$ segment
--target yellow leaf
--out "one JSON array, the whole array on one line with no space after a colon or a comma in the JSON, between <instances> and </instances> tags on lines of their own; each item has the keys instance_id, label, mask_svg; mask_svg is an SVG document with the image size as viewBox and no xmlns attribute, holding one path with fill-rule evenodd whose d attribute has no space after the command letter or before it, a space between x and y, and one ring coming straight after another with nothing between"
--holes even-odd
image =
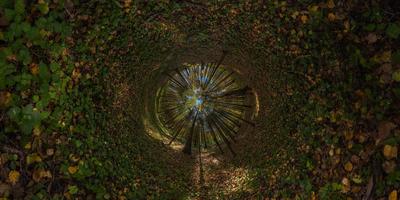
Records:
<instances>
[{"instance_id":1,"label":"yellow leaf","mask_svg":"<svg viewBox=\"0 0 400 200\"><path fill-rule=\"evenodd\" d=\"M330 21L334 21L336 18L335 14L331 13L329 13L328 16L328 20Z\"/></svg>"},{"instance_id":2,"label":"yellow leaf","mask_svg":"<svg viewBox=\"0 0 400 200\"><path fill-rule=\"evenodd\" d=\"M345 131L344 136L345 136L345 140L348 141L350 141L353 137L353 132L351 131Z\"/></svg>"},{"instance_id":3,"label":"yellow leaf","mask_svg":"<svg viewBox=\"0 0 400 200\"><path fill-rule=\"evenodd\" d=\"M72 154L70 154L69 157L71 161L76 162L80 160L79 156Z\"/></svg>"},{"instance_id":4,"label":"yellow leaf","mask_svg":"<svg viewBox=\"0 0 400 200\"><path fill-rule=\"evenodd\" d=\"M303 24L307 23L308 19L309 18L305 15L302 15L300 18L300 19Z\"/></svg>"},{"instance_id":5,"label":"yellow leaf","mask_svg":"<svg viewBox=\"0 0 400 200\"><path fill-rule=\"evenodd\" d=\"M331 157L332 156L334 155L334 150L332 149L330 149L328 153Z\"/></svg>"},{"instance_id":6,"label":"yellow leaf","mask_svg":"<svg viewBox=\"0 0 400 200\"><path fill-rule=\"evenodd\" d=\"M299 13L300 12L296 11L290 16L294 19L296 19L299 14Z\"/></svg>"},{"instance_id":7,"label":"yellow leaf","mask_svg":"<svg viewBox=\"0 0 400 200\"><path fill-rule=\"evenodd\" d=\"M40 127L35 127L33 130L33 135L36 136L40 136L41 132L41 131Z\"/></svg>"},{"instance_id":8,"label":"yellow leaf","mask_svg":"<svg viewBox=\"0 0 400 200\"><path fill-rule=\"evenodd\" d=\"M8 92L0 92L0 108L3 108L4 106L4 108L9 106L12 99L11 94L11 93L7 91Z\"/></svg>"},{"instance_id":9,"label":"yellow leaf","mask_svg":"<svg viewBox=\"0 0 400 200\"><path fill-rule=\"evenodd\" d=\"M39 68L38 64L34 63L33 62L30 66L30 70L33 75L37 75L39 72Z\"/></svg>"},{"instance_id":10,"label":"yellow leaf","mask_svg":"<svg viewBox=\"0 0 400 200\"><path fill-rule=\"evenodd\" d=\"M381 56L381 61L386 62L390 62L391 60L391 51L390 50L388 51L383 52L383 54Z\"/></svg>"},{"instance_id":11,"label":"yellow leaf","mask_svg":"<svg viewBox=\"0 0 400 200\"><path fill-rule=\"evenodd\" d=\"M311 196L311 200L317 200L317 199L316 195L314 191L312 191Z\"/></svg>"},{"instance_id":12,"label":"yellow leaf","mask_svg":"<svg viewBox=\"0 0 400 200\"><path fill-rule=\"evenodd\" d=\"M335 4L333 0L328 0L327 5L327 7L331 9L335 7Z\"/></svg>"},{"instance_id":13,"label":"yellow leaf","mask_svg":"<svg viewBox=\"0 0 400 200\"><path fill-rule=\"evenodd\" d=\"M38 182L43 178L52 178L51 172L47 170L38 169L40 170L35 170L33 173L32 177L34 181Z\"/></svg>"},{"instance_id":14,"label":"yellow leaf","mask_svg":"<svg viewBox=\"0 0 400 200\"><path fill-rule=\"evenodd\" d=\"M30 150L32 146L30 142L28 142L24 147L24 148L29 150L29 148Z\"/></svg>"},{"instance_id":15,"label":"yellow leaf","mask_svg":"<svg viewBox=\"0 0 400 200\"><path fill-rule=\"evenodd\" d=\"M397 192L398 191L394 190L389 194L389 198L387 199L392 200L397 200L398 199L397 196Z\"/></svg>"},{"instance_id":16,"label":"yellow leaf","mask_svg":"<svg viewBox=\"0 0 400 200\"><path fill-rule=\"evenodd\" d=\"M70 166L69 168L68 166L68 171L70 174L74 174L78 171L78 167L76 166Z\"/></svg>"},{"instance_id":17,"label":"yellow leaf","mask_svg":"<svg viewBox=\"0 0 400 200\"><path fill-rule=\"evenodd\" d=\"M383 151L383 153L386 159L398 158L397 157L397 153L398 149L397 146L385 145Z\"/></svg>"},{"instance_id":18,"label":"yellow leaf","mask_svg":"<svg viewBox=\"0 0 400 200\"><path fill-rule=\"evenodd\" d=\"M13 185L17 183L20 177L20 173L18 171L14 170L12 170L11 172L10 170L8 177L8 181L13 184Z\"/></svg>"},{"instance_id":19,"label":"yellow leaf","mask_svg":"<svg viewBox=\"0 0 400 200\"><path fill-rule=\"evenodd\" d=\"M342 191L345 193L349 192L351 187L350 182L348 178L344 177L342 180L342 184L343 188L342 186Z\"/></svg>"},{"instance_id":20,"label":"yellow leaf","mask_svg":"<svg viewBox=\"0 0 400 200\"><path fill-rule=\"evenodd\" d=\"M36 162L41 162L42 160L40 156L36 153L32 153L34 154L31 154L26 157L26 161L28 165Z\"/></svg>"},{"instance_id":21,"label":"yellow leaf","mask_svg":"<svg viewBox=\"0 0 400 200\"><path fill-rule=\"evenodd\" d=\"M81 76L80 70L77 68L75 68L72 73L72 79L76 81L76 80L80 78Z\"/></svg>"},{"instance_id":22,"label":"yellow leaf","mask_svg":"<svg viewBox=\"0 0 400 200\"><path fill-rule=\"evenodd\" d=\"M132 0L124 0L124 7L130 7L131 3L132 3Z\"/></svg>"},{"instance_id":23,"label":"yellow leaf","mask_svg":"<svg viewBox=\"0 0 400 200\"><path fill-rule=\"evenodd\" d=\"M310 10L312 12L317 12L319 8L319 6L315 5L311 7Z\"/></svg>"},{"instance_id":24,"label":"yellow leaf","mask_svg":"<svg viewBox=\"0 0 400 200\"><path fill-rule=\"evenodd\" d=\"M344 166L345 170L349 172L351 172L353 168L353 166L351 162L347 162Z\"/></svg>"}]
</instances>

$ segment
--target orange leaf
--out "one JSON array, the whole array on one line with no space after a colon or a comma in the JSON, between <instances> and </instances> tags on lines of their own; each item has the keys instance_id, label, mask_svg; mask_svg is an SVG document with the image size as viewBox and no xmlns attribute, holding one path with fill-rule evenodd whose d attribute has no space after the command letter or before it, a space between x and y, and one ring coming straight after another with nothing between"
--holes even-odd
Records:
<instances>
[{"instance_id":1,"label":"orange leaf","mask_svg":"<svg viewBox=\"0 0 400 200\"><path fill-rule=\"evenodd\" d=\"M70 174L74 174L78 171L78 167L76 166L70 166L69 168L68 166L68 171Z\"/></svg>"},{"instance_id":2,"label":"orange leaf","mask_svg":"<svg viewBox=\"0 0 400 200\"><path fill-rule=\"evenodd\" d=\"M12 170L11 172L10 170L8 177L8 181L14 185L18 182L20 177L20 173L18 171L14 170Z\"/></svg>"},{"instance_id":3,"label":"orange leaf","mask_svg":"<svg viewBox=\"0 0 400 200\"><path fill-rule=\"evenodd\" d=\"M30 66L30 70L33 75L37 75L39 72L39 68L38 64L34 63L33 62Z\"/></svg>"},{"instance_id":4,"label":"orange leaf","mask_svg":"<svg viewBox=\"0 0 400 200\"><path fill-rule=\"evenodd\" d=\"M397 200L398 199L397 196L397 191L395 190L393 190L389 195L388 199L391 200Z\"/></svg>"}]
</instances>

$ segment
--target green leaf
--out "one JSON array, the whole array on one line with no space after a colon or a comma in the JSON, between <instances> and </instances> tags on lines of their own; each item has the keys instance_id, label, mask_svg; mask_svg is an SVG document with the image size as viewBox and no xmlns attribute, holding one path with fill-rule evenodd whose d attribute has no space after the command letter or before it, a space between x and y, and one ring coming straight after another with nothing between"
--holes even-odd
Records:
<instances>
[{"instance_id":1,"label":"green leaf","mask_svg":"<svg viewBox=\"0 0 400 200\"><path fill-rule=\"evenodd\" d=\"M78 193L79 190L77 186L73 185L74 186L68 186L68 190L70 194L74 195L74 194Z\"/></svg>"},{"instance_id":2,"label":"green leaf","mask_svg":"<svg viewBox=\"0 0 400 200\"><path fill-rule=\"evenodd\" d=\"M11 120L16 121L18 120L20 112L21 112L21 109L18 107L13 107L7 112L9 113L7 113Z\"/></svg>"},{"instance_id":3,"label":"green leaf","mask_svg":"<svg viewBox=\"0 0 400 200\"><path fill-rule=\"evenodd\" d=\"M6 86L12 84L13 80L9 78L8 74L9 75L13 73L14 71L15 73L15 66L11 65L13 64L8 64L0 62L0 89L4 89Z\"/></svg>"},{"instance_id":4,"label":"green leaf","mask_svg":"<svg viewBox=\"0 0 400 200\"><path fill-rule=\"evenodd\" d=\"M25 13L25 5L24 0L16 0L15 3L15 7L14 5L15 11L16 13L21 15Z\"/></svg>"},{"instance_id":5,"label":"green leaf","mask_svg":"<svg viewBox=\"0 0 400 200\"><path fill-rule=\"evenodd\" d=\"M39 65L39 76L41 80L47 82L49 79L50 75L47 65L41 62Z\"/></svg>"},{"instance_id":6,"label":"green leaf","mask_svg":"<svg viewBox=\"0 0 400 200\"><path fill-rule=\"evenodd\" d=\"M18 56L18 60L22 61L24 65L26 65L30 63L31 63L32 59L29 51L27 48L23 48L19 51Z\"/></svg>"},{"instance_id":7,"label":"green leaf","mask_svg":"<svg viewBox=\"0 0 400 200\"><path fill-rule=\"evenodd\" d=\"M48 3L41 3L43 4L39 4L38 7L38 8L43 15L44 13L44 15L48 13L49 11Z\"/></svg>"},{"instance_id":8,"label":"green leaf","mask_svg":"<svg viewBox=\"0 0 400 200\"><path fill-rule=\"evenodd\" d=\"M56 72L60 70L60 65L58 63L52 62L50 65L50 69L52 72Z\"/></svg>"},{"instance_id":9,"label":"green leaf","mask_svg":"<svg viewBox=\"0 0 400 200\"><path fill-rule=\"evenodd\" d=\"M400 34L400 28L397 24L391 23L386 30L386 33L390 38L397 39Z\"/></svg>"},{"instance_id":10,"label":"green leaf","mask_svg":"<svg viewBox=\"0 0 400 200\"><path fill-rule=\"evenodd\" d=\"M26 22L22 22L20 25L23 32L27 33L30 29L31 28L30 24Z\"/></svg>"},{"instance_id":11,"label":"green leaf","mask_svg":"<svg viewBox=\"0 0 400 200\"><path fill-rule=\"evenodd\" d=\"M40 112L36 109L35 110L31 104L29 104L22 109L22 117L20 123L19 121L21 131L25 134L29 134L31 133L33 128L36 126L40 125L41 120L41 116Z\"/></svg>"},{"instance_id":12,"label":"green leaf","mask_svg":"<svg viewBox=\"0 0 400 200\"><path fill-rule=\"evenodd\" d=\"M392 79L395 81L400 82L400 70L395 71L392 75Z\"/></svg>"},{"instance_id":13,"label":"green leaf","mask_svg":"<svg viewBox=\"0 0 400 200\"><path fill-rule=\"evenodd\" d=\"M356 176L352 178L352 181L357 184L361 184L362 182L362 178L360 176Z\"/></svg>"},{"instance_id":14,"label":"green leaf","mask_svg":"<svg viewBox=\"0 0 400 200\"><path fill-rule=\"evenodd\" d=\"M4 14L5 17L9 22L14 19L15 15L16 14L14 10L10 9L5 9Z\"/></svg>"}]
</instances>

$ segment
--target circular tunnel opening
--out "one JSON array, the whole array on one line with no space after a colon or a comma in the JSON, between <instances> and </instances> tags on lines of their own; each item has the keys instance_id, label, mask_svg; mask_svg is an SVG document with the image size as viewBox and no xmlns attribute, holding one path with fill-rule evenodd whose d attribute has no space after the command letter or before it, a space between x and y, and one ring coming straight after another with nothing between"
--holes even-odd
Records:
<instances>
[{"instance_id":1,"label":"circular tunnel opening","mask_svg":"<svg viewBox=\"0 0 400 200\"><path fill-rule=\"evenodd\" d=\"M235 154L231 144L236 141L236 136L253 125L252 118L255 112L255 97L252 91L235 71L225 66L215 63L209 63L193 64L185 63L180 67L166 72L163 77L163 80L158 89L155 100L155 118L161 130L161 134L167 138L169 144L176 142L183 144L183 152L190 155L195 147L199 150L217 147L222 153L226 147L233 154Z\"/></svg>"}]
</instances>

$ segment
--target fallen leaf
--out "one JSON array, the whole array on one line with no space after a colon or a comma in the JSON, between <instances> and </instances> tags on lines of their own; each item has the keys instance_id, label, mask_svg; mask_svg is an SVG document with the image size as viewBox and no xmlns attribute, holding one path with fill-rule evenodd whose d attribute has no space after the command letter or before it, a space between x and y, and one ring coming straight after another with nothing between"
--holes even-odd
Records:
<instances>
[{"instance_id":1,"label":"fallen leaf","mask_svg":"<svg viewBox=\"0 0 400 200\"><path fill-rule=\"evenodd\" d=\"M385 158L389 160L393 158L397 158L397 154L398 150L397 146L385 145L383 151L383 155L384 153Z\"/></svg>"},{"instance_id":2,"label":"fallen leaf","mask_svg":"<svg viewBox=\"0 0 400 200\"><path fill-rule=\"evenodd\" d=\"M397 195L397 190L393 190L389 195L388 200L398 200Z\"/></svg>"},{"instance_id":3,"label":"fallen leaf","mask_svg":"<svg viewBox=\"0 0 400 200\"><path fill-rule=\"evenodd\" d=\"M352 131L349 130L344 132L345 139L346 141L350 141L353 137L354 135Z\"/></svg>"},{"instance_id":4,"label":"fallen leaf","mask_svg":"<svg viewBox=\"0 0 400 200\"><path fill-rule=\"evenodd\" d=\"M31 63L30 66L30 70L33 75L38 75L39 71L39 67L38 64L34 63Z\"/></svg>"},{"instance_id":5,"label":"fallen leaf","mask_svg":"<svg viewBox=\"0 0 400 200\"><path fill-rule=\"evenodd\" d=\"M347 162L344 166L345 170L349 172L351 172L353 170L353 166L351 162Z\"/></svg>"},{"instance_id":6,"label":"fallen leaf","mask_svg":"<svg viewBox=\"0 0 400 200\"><path fill-rule=\"evenodd\" d=\"M8 177L8 181L13 185L14 185L18 182L20 177L20 173L18 171L14 170L12 170L11 172L10 170Z\"/></svg>"},{"instance_id":7,"label":"fallen leaf","mask_svg":"<svg viewBox=\"0 0 400 200\"><path fill-rule=\"evenodd\" d=\"M330 149L328 153L331 157L332 156L334 155L334 150L332 149Z\"/></svg>"},{"instance_id":8,"label":"fallen leaf","mask_svg":"<svg viewBox=\"0 0 400 200\"><path fill-rule=\"evenodd\" d=\"M35 170L33 173L32 177L34 181L39 182L41 179L46 178L52 178L51 172L47 170L39 169L40 170Z\"/></svg>"},{"instance_id":9,"label":"fallen leaf","mask_svg":"<svg viewBox=\"0 0 400 200\"><path fill-rule=\"evenodd\" d=\"M72 73L72 76L71 76L74 81L77 81L81 76L80 70L77 68L75 68Z\"/></svg>"},{"instance_id":10,"label":"fallen leaf","mask_svg":"<svg viewBox=\"0 0 400 200\"><path fill-rule=\"evenodd\" d=\"M79 190L77 186L73 185L69 185L71 186L68 186L68 192L73 195L77 193L78 193Z\"/></svg>"},{"instance_id":11,"label":"fallen leaf","mask_svg":"<svg viewBox=\"0 0 400 200\"><path fill-rule=\"evenodd\" d=\"M358 142L362 144L365 142L366 142L368 135L364 133L360 133L357 137Z\"/></svg>"},{"instance_id":12,"label":"fallen leaf","mask_svg":"<svg viewBox=\"0 0 400 200\"><path fill-rule=\"evenodd\" d=\"M392 54L390 50L388 51L386 51L381 54L381 59L380 57L381 61L386 62L391 62L391 56L392 58L391 54Z\"/></svg>"},{"instance_id":13,"label":"fallen leaf","mask_svg":"<svg viewBox=\"0 0 400 200\"><path fill-rule=\"evenodd\" d=\"M328 16L328 20L331 21L335 21L336 17L335 14L331 13L329 13Z\"/></svg>"},{"instance_id":14,"label":"fallen leaf","mask_svg":"<svg viewBox=\"0 0 400 200\"><path fill-rule=\"evenodd\" d=\"M30 142L29 142L23 147L28 150L32 148L32 146Z\"/></svg>"},{"instance_id":15,"label":"fallen leaf","mask_svg":"<svg viewBox=\"0 0 400 200\"><path fill-rule=\"evenodd\" d=\"M397 82L400 82L400 70L395 71L392 75L392 79Z\"/></svg>"},{"instance_id":16,"label":"fallen leaf","mask_svg":"<svg viewBox=\"0 0 400 200\"><path fill-rule=\"evenodd\" d=\"M313 5L315 6L311 6L309 10L312 12L317 12L319 8L319 6L317 5Z\"/></svg>"},{"instance_id":17,"label":"fallen leaf","mask_svg":"<svg viewBox=\"0 0 400 200\"><path fill-rule=\"evenodd\" d=\"M26 157L26 161L28 165L36 162L41 162L42 160L40 156L36 153L32 153L34 154L31 154Z\"/></svg>"},{"instance_id":18,"label":"fallen leaf","mask_svg":"<svg viewBox=\"0 0 400 200\"><path fill-rule=\"evenodd\" d=\"M299 13L300 12L296 11L290 16L294 19L296 19L299 14Z\"/></svg>"},{"instance_id":19,"label":"fallen leaf","mask_svg":"<svg viewBox=\"0 0 400 200\"><path fill-rule=\"evenodd\" d=\"M33 130L33 135L36 136L40 136L41 132L41 131L40 127L35 127Z\"/></svg>"},{"instance_id":20,"label":"fallen leaf","mask_svg":"<svg viewBox=\"0 0 400 200\"><path fill-rule=\"evenodd\" d=\"M10 104L12 99L11 94L10 92L6 91L1 91L0 94L0 108L7 108Z\"/></svg>"},{"instance_id":21,"label":"fallen leaf","mask_svg":"<svg viewBox=\"0 0 400 200\"><path fill-rule=\"evenodd\" d=\"M376 42L378 39L376 34L374 33L369 33L366 38L365 38L368 44L372 44Z\"/></svg>"},{"instance_id":22,"label":"fallen leaf","mask_svg":"<svg viewBox=\"0 0 400 200\"><path fill-rule=\"evenodd\" d=\"M69 157L71 161L76 162L80 160L79 156L72 154L70 154Z\"/></svg>"},{"instance_id":23,"label":"fallen leaf","mask_svg":"<svg viewBox=\"0 0 400 200\"><path fill-rule=\"evenodd\" d=\"M52 156L54 153L54 149L50 148L51 149L47 149L46 152L47 156Z\"/></svg>"},{"instance_id":24,"label":"fallen leaf","mask_svg":"<svg viewBox=\"0 0 400 200\"><path fill-rule=\"evenodd\" d=\"M335 7L335 4L333 0L328 0L327 5L327 7L331 9Z\"/></svg>"},{"instance_id":25,"label":"fallen leaf","mask_svg":"<svg viewBox=\"0 0 400 200\"><path fill-rule=\"evenodd\" d=\"M352 177L352 181L357 184L361 184L362 183L362 179L360 175L354 175L356 176Z\"/></svg>"},{"instance_id":26,"label":"fallen leaf","mask_svg":"<svg viewBox=\"0 0 400 200\"><path fill-rule=\"evenodd\" d=\"M311 200L317 200L317 197L315 196L317 196L314 191L311 193Z\"/></svg>"},{"instance_id":27,"label":"fallen leaf","mask_svg":"<svg viewBox=\"0 0 400 200\"><path fill-rule=\"evenodd\" d=\"M351 188L349 179L345 177L342 179L342 184L343 188L342 186L342 191L345 193L349 192Z\"/></svg>"},{"instance_id":28,"label":"fallen leaf","mask_svg":"<svg viewBox=\"0 0 400 200\"><path fill-rule=\"evenodd\" d=\"M75 174L78 170L78 167L76 166L69 166L68 168L68 172L71 174Z\"/></svg>"},{"instance_id":29,"label":"fallen leaf","mask_svg":"<svg viewBox=\"0 0 400 200\"><path fill-rule=\"evenodd\" d=\"M308 19L309 18L305 15L302 15L300 18L300 19L303 24L307 23Z\"/></svg>"}]
</instances>

